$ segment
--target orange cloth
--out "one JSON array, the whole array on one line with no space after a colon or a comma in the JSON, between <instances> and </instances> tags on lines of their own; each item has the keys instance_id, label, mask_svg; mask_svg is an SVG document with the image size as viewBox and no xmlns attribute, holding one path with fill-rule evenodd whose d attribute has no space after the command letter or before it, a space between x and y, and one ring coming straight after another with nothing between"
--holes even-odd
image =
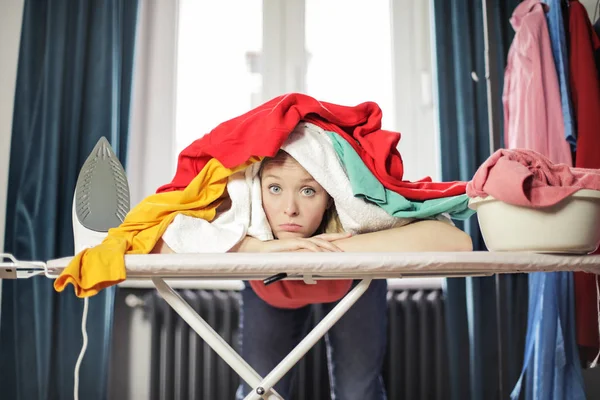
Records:
<instances>
[{"instance_id":1,"label":"orange cloth","mask_svg":"<svg viewBox=\"0 0 600 400\"><path fill-rule=\"evenodd\" d=\"M212 158L184 190L160 193L149 196L129 212L122 224L118 227L109 230L108 235L101 244L95 247L83 250L77 254L54 282L54 288L61 293L69 283L73 284L77 297L90 297L105 288L123 281L126 277L124 254L148 254L154 247L176 215L180 213L210 221L214 219L220 199L225 191L228 177L238 171L245 169L249 165L262 159L259 157L252 157L244 163L232 169L225 168L218 160Z\"/></svg>"}]
</instances>

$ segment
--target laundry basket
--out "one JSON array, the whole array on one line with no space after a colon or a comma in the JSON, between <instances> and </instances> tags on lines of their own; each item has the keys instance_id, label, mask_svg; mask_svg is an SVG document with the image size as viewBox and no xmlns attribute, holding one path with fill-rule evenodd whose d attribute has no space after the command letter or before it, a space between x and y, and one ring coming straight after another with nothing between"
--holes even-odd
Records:
<instances>
[{"instance_id":1,"label":"laundry basket","mask_svg":"<svg viewBox=\"0 0 600 400\"><path fill-rule=\"evenodd\" d=\"M546 253L562 253L585 254L595 252L600 242L600 191L581 189L554 206L538 209L511 205L495 199L491 196L484 198L478 197L470 199L469 207L477 211L477 216L481 232L485 243L489 251L522 251Z\"/></svg>"}]
</instances>

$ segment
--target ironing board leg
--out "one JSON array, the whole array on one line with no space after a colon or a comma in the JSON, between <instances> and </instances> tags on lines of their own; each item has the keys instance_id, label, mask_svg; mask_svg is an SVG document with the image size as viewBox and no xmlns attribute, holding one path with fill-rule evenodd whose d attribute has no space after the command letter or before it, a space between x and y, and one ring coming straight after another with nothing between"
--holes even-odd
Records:
<instances>
[{"instance_id":1,"label":"ironing board leg","mask_svg":"<svg viewBox=\"0 0 600 400\"><path fill-rule=\"evenodd\" d=\"M273 387L326 333L350 308L364 293L368 288L372 279L363 279L360 283L347 294L313 329L258 385L251 385L256 389L246 396L245 400L257 400L261 399L260 393L264 393Z\"/></svg>"},{"instance_id":2,"label":"ironing board leg","mask_svg":"<svg viewBox=\"0 0 600 400\"><path fill-rule=\"evenodd\" d=\"M251 387L256 388L261 383L262 377L240 356L236 352L209 324L204 321L192 307L161 278L153 278L152 280L159 293L164 299L199 336ZM273 400L282 398L272 389L270 390L265 390L263 395L254 398Z\"/></svg>"},{"instance_id":3,"label":"ironing board leg","mask_svg":"<svg viewBox=\"0 0 600 400\"><path fill-rule=\"evenodd\" d=\"M200 337L245 381L255 389L244 400L276 400L281 398L272 388L325 334L352 306L364 293L371 283L371 279L364 279L344 297L282 361L263 379L242 357L238 355L232 347L200 317L192 307L161 278L153 278L152 280L159 293L165 300Z\"/></svg>"}]
</instances>

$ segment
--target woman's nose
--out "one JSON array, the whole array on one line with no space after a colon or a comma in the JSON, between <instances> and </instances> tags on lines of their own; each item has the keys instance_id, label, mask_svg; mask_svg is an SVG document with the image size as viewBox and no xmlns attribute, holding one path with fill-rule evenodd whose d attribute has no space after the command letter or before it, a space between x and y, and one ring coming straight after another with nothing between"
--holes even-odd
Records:
<instances>
[{"instance_id":1,"label":"woman's nose","mask_svg":"<svg viewBox=\"0 0 600 400\"><path fill-rule=\"evenodd\" d=\"M286 203L285 214L288 216L297 216L299 212L298 206L297 205L294 199L289 199Z\"/></svg>"}]
</instances>

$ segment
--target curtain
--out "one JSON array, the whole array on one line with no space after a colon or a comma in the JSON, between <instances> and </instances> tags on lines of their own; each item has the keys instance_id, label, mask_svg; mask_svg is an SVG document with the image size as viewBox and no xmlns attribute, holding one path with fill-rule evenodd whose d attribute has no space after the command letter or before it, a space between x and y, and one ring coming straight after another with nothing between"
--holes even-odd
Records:
<instances>
[{"instance_id":1,"label":"curtain","mask_svg":"<svg viewBox=\"0 0 600 400\"><path fill-rule=\"evenodd\" d=\"M24 7L13 119L7 204L5 250L21 260L44 261L73 254L73 239L71 213L73 195L79 169L100 137L107 137L124 166L126 161L132 74L138 1L134 0L91 0L74 2L67 0L25 0ZM0 334L0 388L3 398L21 400L73 398L74 368L82 344L81 325L83 301L75 297L72 290L59 294L54 292L51 279L37 277L24 280L3 281ZM109 289L91 298L87 326L89 344L80 372L80 399L105 399L106 394L115 289Z\"/></svg>"},{"instance_id":2,"label":"curtain","mask_svg":"<svg viewBox=\"0 0 600 400\"><path fill-rule=\"evenodd\" d=\"M527 300L528 292L526 275L504 275L496 277L447 279L445 286L447 306L448 342L451 377L451 399L506 399L519 377L522 364L527 318ZM442 180L470 180L478 167L490 154L489 124L485 64L484 21L482 0L432 0L435 68L441 153ZM496 63L490 66L491 79L499 86L491 105L500 116L500 122L496 128L499 133L503 131L501 104L502 83L507 54L514 33L508 21L519 0L488 1L488 29L491 57ZM475 250L486 250L475 216L463 223L456 224L472 236ZM469 368L463 366L468 356Z\"/></svg>"}]
</instances>

